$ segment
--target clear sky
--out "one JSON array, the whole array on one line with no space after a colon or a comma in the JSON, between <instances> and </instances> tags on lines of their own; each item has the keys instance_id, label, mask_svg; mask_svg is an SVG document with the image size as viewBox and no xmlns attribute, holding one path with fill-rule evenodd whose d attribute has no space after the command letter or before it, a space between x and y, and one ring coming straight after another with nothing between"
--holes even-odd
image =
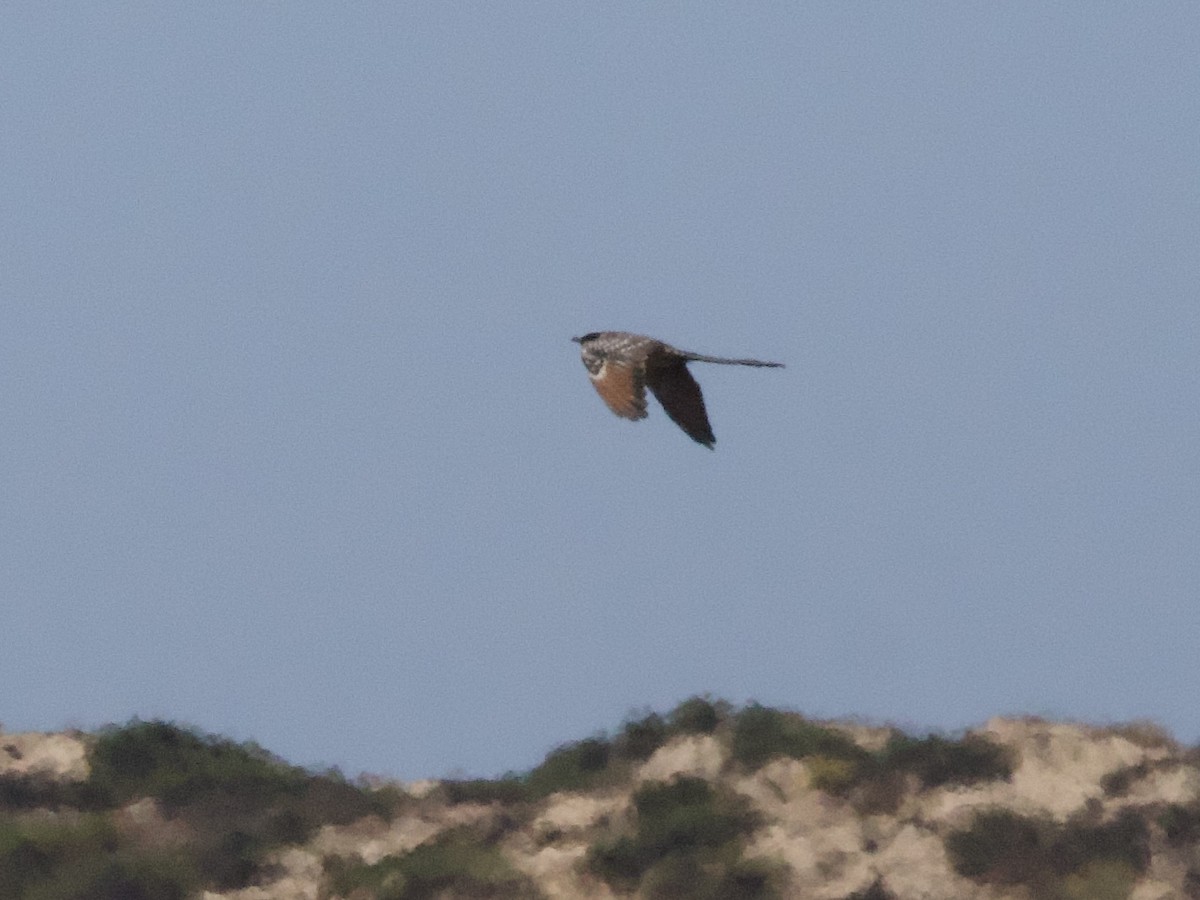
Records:
<instances>
[{"instance_id":1,"label":"clear sky","mask_svg":"<svg viewBox=\"0 0 1200 900\"><path fill-rule=\"evenodd\" d=\"M922 729L960 729L1015 712L1098 721L1152 718L1189 743L1200 738L1200 5L1177 3L438 3L8 3L0 37L0 716L6 730L78 728L159 716L261 744L295 762L412 778L530 768L552 747L699 693ZM604 328L643 332L696 352L784 360L786 370L695 365L719 443L713 453L687 439L657 407L637 425L612 417L591 388L570 336Z\"/></svg>"}]
</instances>

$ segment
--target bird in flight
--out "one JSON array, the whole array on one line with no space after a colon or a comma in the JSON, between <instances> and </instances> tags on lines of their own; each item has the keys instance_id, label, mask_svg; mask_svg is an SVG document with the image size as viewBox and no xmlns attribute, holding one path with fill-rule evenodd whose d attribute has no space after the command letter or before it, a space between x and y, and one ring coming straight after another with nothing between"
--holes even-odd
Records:
<instances>
[{"instance_id":1,"label":"bird in flight","mask_svg":"<svg viewBox=\"0 0 1200 900\"><path fill-rule=\"evenodd\" d=\"M590 333L571 339L581 345L581 357L593 385L603 400L616 415L633 421L647 417L645 389L649 388L672 420L693 440L713 450L715 439L706 412L700 387L687 368L687 363L692 361L761 367L783 367L782 363L708 356L678 349L653 338L624 332L607 331Z\"/></svg>"}]
</instances>

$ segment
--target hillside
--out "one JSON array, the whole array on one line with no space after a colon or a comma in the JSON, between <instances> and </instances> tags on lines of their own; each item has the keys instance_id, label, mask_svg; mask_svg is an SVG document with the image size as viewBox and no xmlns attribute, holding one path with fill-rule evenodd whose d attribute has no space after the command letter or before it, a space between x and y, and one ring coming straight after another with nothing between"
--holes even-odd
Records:
<instances>
[{"instance_id":1,"label":"hillside","mask_svg":"<svg viewBox=\"0 0 1200 900\"><path fill-rule=\"evenodd\" d=\"M692 698L670 712L633 718L611 734L563 744L532 770L498 779L401 784L299 769L250 744L239 744L170 723L137 721L91 734L0 734L0 897L16 900L349 900L437 898L811 898L829 900L1057 898L1159 900L1200 896L1200 758L1151 725L1098 728L1032 719L996 719L961 736L912 736L890 728L810 720L796 713Z\"/></svg>"}]
</instances>

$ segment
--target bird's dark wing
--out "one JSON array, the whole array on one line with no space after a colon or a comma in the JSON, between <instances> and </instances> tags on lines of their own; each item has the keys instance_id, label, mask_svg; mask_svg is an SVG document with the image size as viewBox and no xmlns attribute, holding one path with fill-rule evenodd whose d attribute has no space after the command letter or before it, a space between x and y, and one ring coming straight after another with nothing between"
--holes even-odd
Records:
<instances>
[{"instance_id":1,"label":"bird's dark wing","mask_svg":"<svg viewBox=\"0 0 1200 900\"><path fill-rule=\"evenodd\" d=\"M712 449L715 439L706 412L700 387L681 359L677 364L653 368L647 372L647 385L672 420L695 441Z\"/></svg>"},{"instance_id":2,"label":"bird's dark wing","mask_svg":"<svg viewBox=\"0 0 1200 900\"><path fill-rule=\"evenodd\" d=\"M589 377L597 392L612 411L618 416L633 420L643 419L647 416L644 378L640 368L608 359L603 362L598 372L594 374L589 370Z\"/></svg>"}]
</instances>

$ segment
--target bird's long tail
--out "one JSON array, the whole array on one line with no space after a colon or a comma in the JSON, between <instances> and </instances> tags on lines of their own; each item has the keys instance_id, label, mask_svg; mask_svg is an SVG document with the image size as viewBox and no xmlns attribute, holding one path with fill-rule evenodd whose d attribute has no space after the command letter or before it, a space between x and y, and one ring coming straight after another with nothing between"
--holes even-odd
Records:
<instances>
[{"instance_id":1,"label":"bird's long tail","mask_svg":"<svg viewBox=\"0 0 1200 900\"><path fill-rule=\"evenodd\" d=\"M688 361L699 361L711 363L749 366L760 367L785 367L783 363L764 361L752 359L740 359L716 357L685 351L683 354Z\"/></svg>"}]
</instances>

